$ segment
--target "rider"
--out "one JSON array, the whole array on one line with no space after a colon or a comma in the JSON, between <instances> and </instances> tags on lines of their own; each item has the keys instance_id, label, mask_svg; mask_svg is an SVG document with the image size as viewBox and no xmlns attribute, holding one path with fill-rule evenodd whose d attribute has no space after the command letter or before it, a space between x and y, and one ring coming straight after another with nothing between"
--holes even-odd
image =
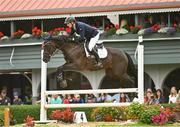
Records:
<instances>
[{"instance_id":1,"label":"rider","mask_svg":"<svg viewBox=\"0 0 180 127\"><path fill-rule=\"evenodd\" d=\"M74 35L72 34L76 33L80 35L80 41L85 42L85 44L87 48L88 51L87 52L85 47L85 52L87 57L91 57L90 56L89 52L94 54L94 55L96 58L97 62L97 66L102 66L102 65L101 61L98 55L94 50L93 48L94 48L96 44L98 45L102 45L102 42L98 42L100 34L98 30L96 28L92 27L89 25L82 22L76 21L77 20L73 17L67 17L65 20L64 24L66 24L70 29L71 27L71 33L69 34Z\"/></svg>"}]
</instances>

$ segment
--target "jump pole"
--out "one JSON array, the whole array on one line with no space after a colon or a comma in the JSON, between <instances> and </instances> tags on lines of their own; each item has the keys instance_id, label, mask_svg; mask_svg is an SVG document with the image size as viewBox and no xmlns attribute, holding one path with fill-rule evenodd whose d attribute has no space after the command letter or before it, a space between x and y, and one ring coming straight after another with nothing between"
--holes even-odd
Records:
<instances>
[{"instance_id":1,"label":"jump pole","mask_svg":"<svg viewBox=\"0 0 180 127\"><path fill-rule=\"evenodd\" d=\"M138 97L139 103L144 103L144 45L141 45L141 44L143 41L143 36L139 36L138 40L139 38L139 40L137 48L138 55L137 59L138 57Z\"/></svg>"},{"instance_id":2,"label":"jump pole","mask_svg":"<svg viewBox=\"0 0 180 127\"><path fill-rule=\"evenodd\" d=\"M45 108L46 102L46 98L45 94L47 86L47 62L46 64L43 60L43 54L44 50L42 47L41 52L41 104L40 117L40 121L43 122L47 121L47 110Z\"/></svg>"}]
</instances>

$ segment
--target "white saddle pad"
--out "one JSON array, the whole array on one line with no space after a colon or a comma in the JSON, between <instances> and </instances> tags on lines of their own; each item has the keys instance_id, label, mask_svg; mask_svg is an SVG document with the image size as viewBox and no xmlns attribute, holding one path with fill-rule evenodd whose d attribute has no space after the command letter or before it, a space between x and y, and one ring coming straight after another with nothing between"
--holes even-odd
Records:
<instances>
[{"instance_id":1,"label":"white saddle pad","mask_svg":"<svg viewBox=\"0 0 180 127\"><path fill-rule=\"evenodd\" d=\"M108 54L107 50L103 45L103 48L98 49L98 56L101 58L106 58Z\"/></svg>"}]
</instances>

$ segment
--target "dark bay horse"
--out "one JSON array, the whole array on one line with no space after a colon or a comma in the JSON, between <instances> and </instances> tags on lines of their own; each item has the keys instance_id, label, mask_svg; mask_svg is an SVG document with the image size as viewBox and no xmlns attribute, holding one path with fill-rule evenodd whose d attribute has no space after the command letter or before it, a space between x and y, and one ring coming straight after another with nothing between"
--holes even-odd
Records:
<instances>
[{"instance_id":1,"label":"dark bay horse","mask_svg":"<svg viewBox=\"0 0 180 127\"><path fill-rule=\"evenodd\" d=\"M82 71L86 70L93 71L98 70L103 68L98 68L94 66L95 64L95 60L93 59L89 59L86 57L84 49L83 44L79 44L75 43L68 38L70 37L63 35L56 37L52 37L50 40L45 43L44 44L43 49L44 47L43 61L47 63L48 62L49 62L51 57L56 50L57 49L61 50L63 54L66 61L66 63L58 68L57 71L58 75L57 77L59 80L61 84L66 82L64 81L66 81L63 75L63 72L69 70L73 70ZM103 67L105 70L106 76L107 76L112 79L116 79L120 80L121 84L128 84L128 86L135 86L136 84L135 85L136 72L135 67L131 58L128 54L120 50L113 48L108 47L107 49L108 53L108 57L101 63L103 63Z\"/></svg>"}]
</instances>

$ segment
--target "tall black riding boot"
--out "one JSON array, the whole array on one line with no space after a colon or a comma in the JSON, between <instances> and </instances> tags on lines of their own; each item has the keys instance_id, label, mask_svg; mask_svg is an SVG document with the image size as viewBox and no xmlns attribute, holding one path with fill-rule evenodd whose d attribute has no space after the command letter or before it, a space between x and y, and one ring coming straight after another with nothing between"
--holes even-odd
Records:
<instances>
[{"instance_id":1,"label":"tall black riding boot","mask_svg":"<svg viewBox=\"0 0 180 127\"><path fill-rule=\"evenodd\" d=\"M95 57L95 58L97 62L97 67L101 67L102 69L103 65L100 58L99 58L97 50L94 48L93 48L92 52Z\"/></svg>"}]
</instances>

